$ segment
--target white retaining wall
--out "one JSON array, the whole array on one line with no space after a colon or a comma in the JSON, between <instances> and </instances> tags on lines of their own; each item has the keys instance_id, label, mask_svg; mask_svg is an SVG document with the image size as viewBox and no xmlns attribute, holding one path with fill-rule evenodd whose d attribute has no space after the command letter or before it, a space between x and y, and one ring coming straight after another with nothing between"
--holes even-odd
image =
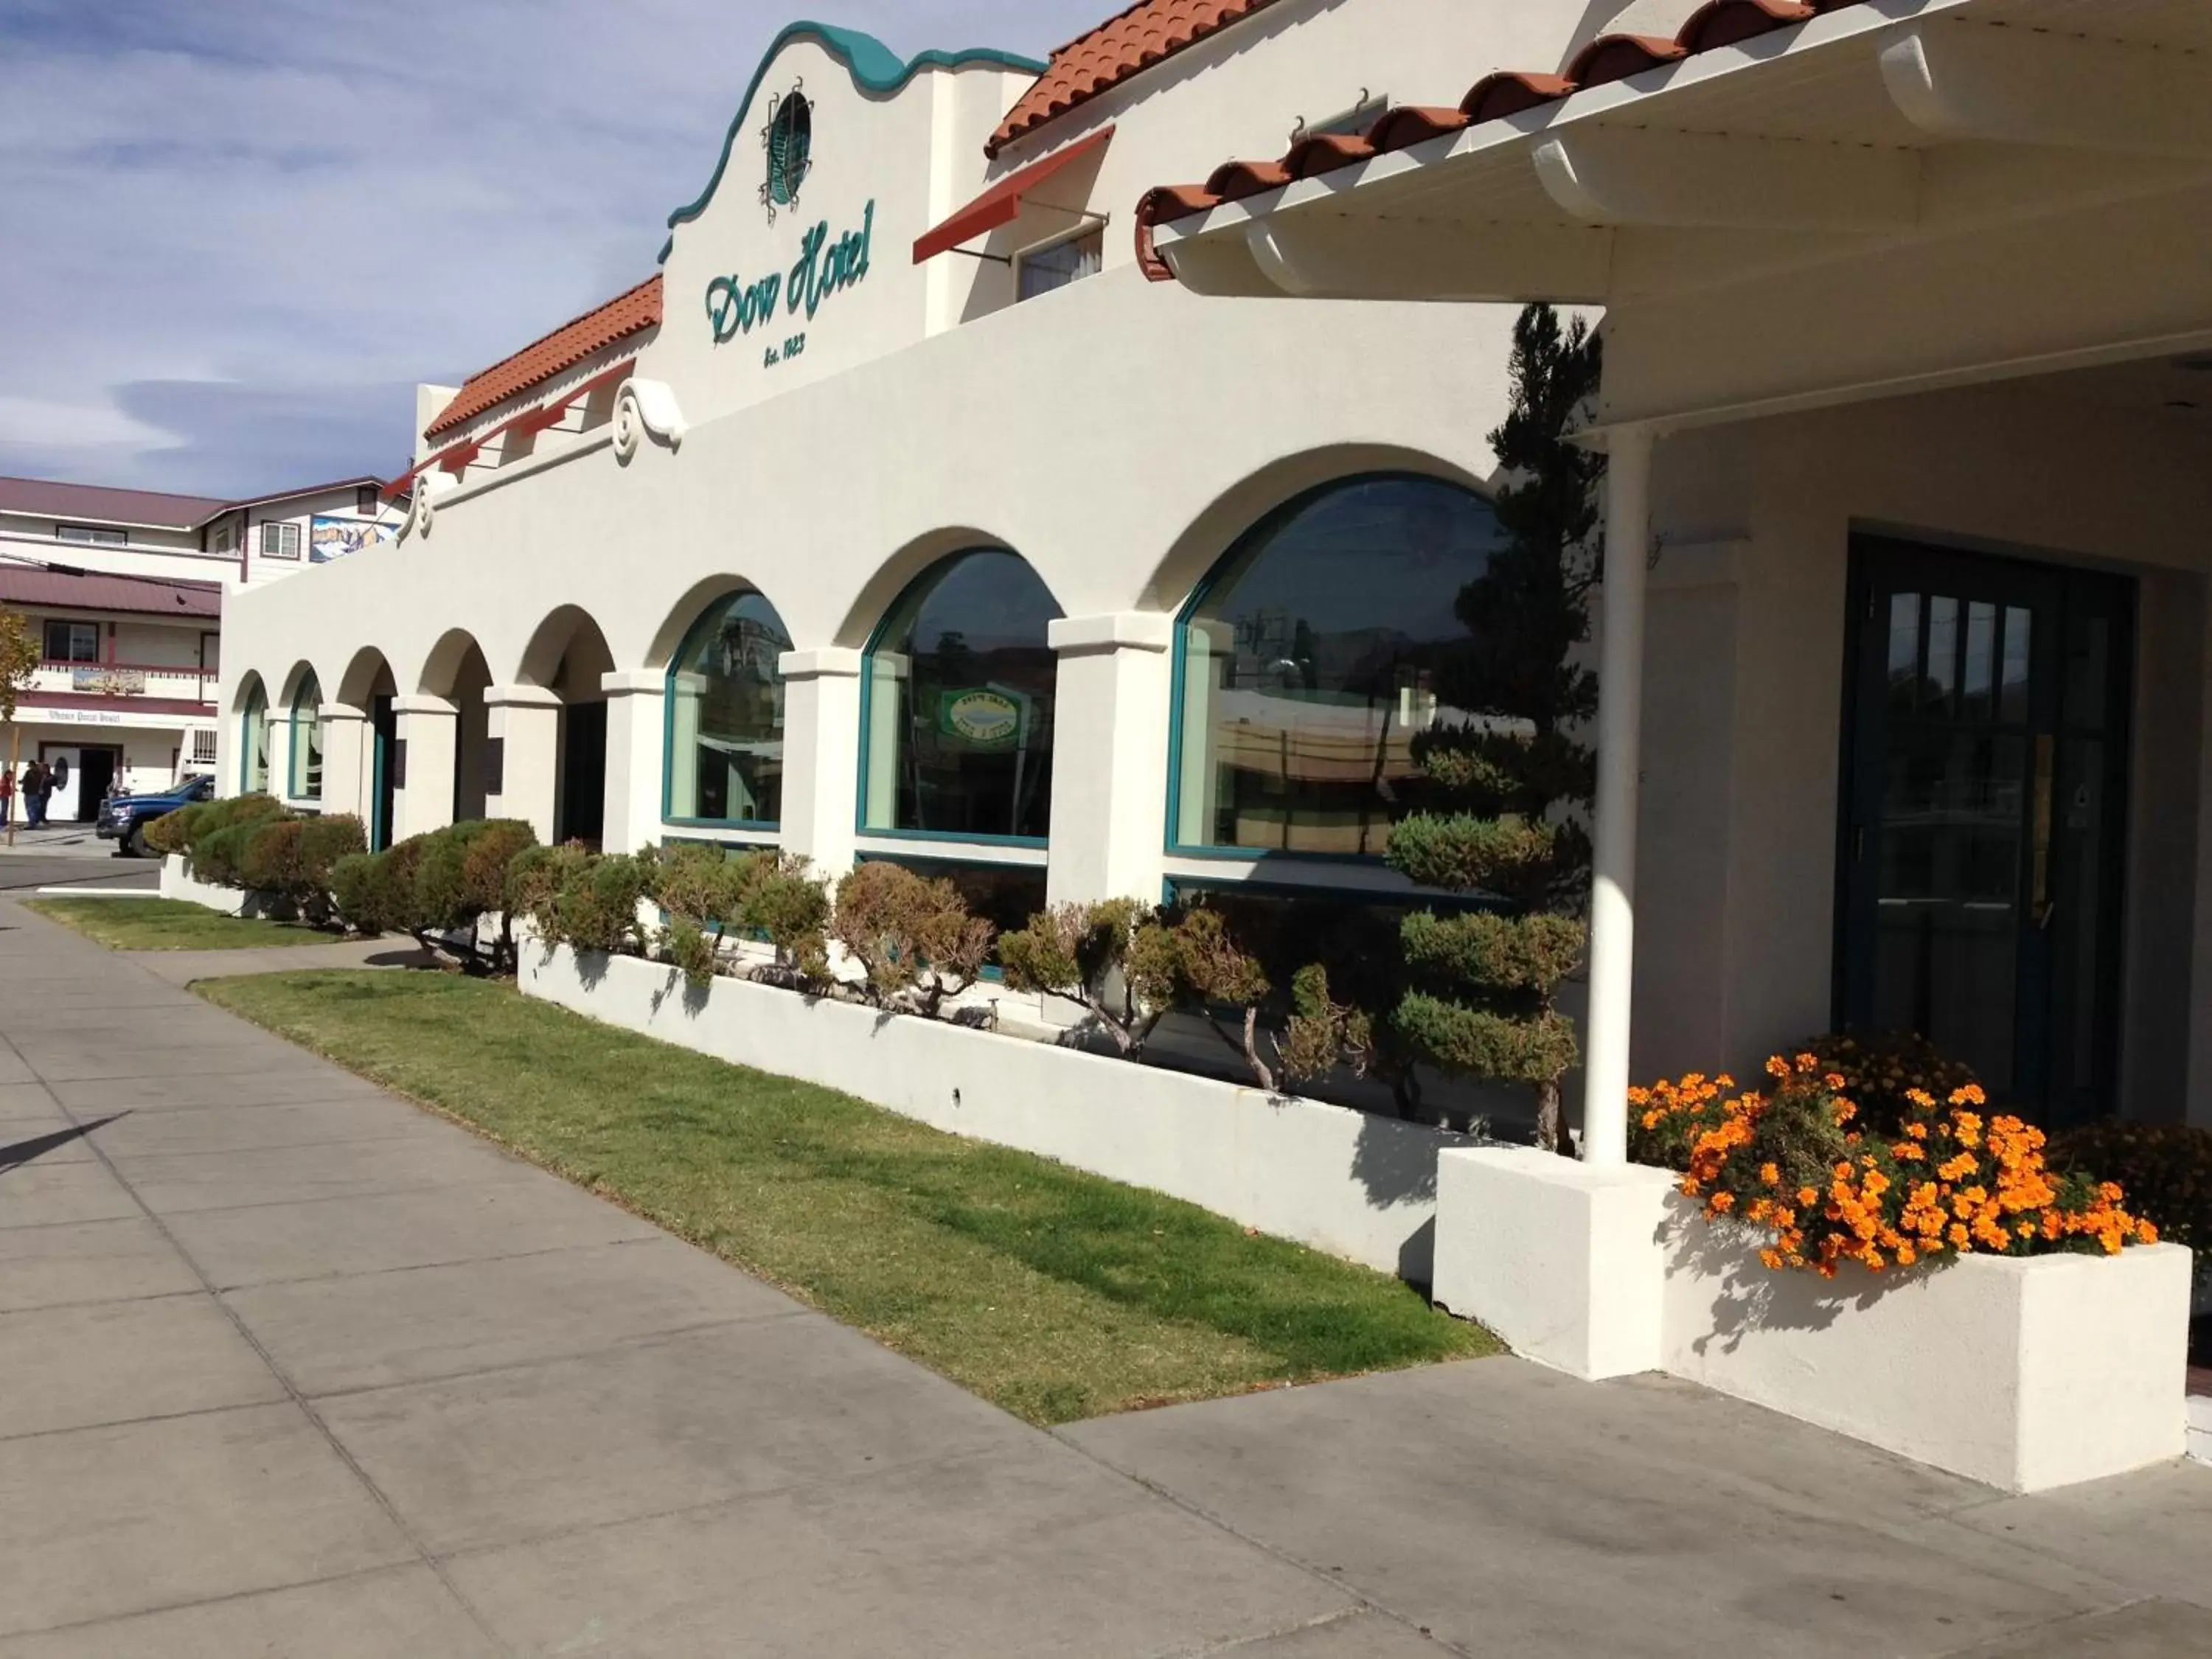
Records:
<instances>
[{"instance_id":1,"label":"white retaining wall","mask_svg":"<svg viewBox=\"0 0 2212 1659\"><path fill-rule=\"evenodd\" d=\"M196 903L225 915L247 917L281 916L289 913L289 905L275 896L201 882L194 877L185 856L173 854L163 857L160 878L161 897Z\"/></svg>"},{"instance_id":2,"label":"white retaining wall","mask_svg":"<svg viewBox=\"0 0 2212 1659\"><path fill-rule=\"evenodd\" d=\"M727 977L694 991L677 969L634 958L592 956L526 945L519 975L523 992L616 1025L743 1065L839 1090L948 1132L1023 1149L1103 1176L1176 1196L1265 1231L1425 1284L1431 1275L1437 1153L1466 1139L1422 1126L1035 1042L799 994Z\"/></svg>"}]
</instances>

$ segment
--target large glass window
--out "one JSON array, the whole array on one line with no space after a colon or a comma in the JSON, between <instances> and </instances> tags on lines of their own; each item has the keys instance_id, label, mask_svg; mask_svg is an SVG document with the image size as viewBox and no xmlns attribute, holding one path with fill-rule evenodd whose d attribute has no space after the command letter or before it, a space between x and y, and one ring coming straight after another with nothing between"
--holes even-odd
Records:
<instances>
[{"instance_id":1,"label":"large glass window","mask_svg":"<svg viewBox=\"0 0 2212 1659\"><path fill-rule=\"evenodd\" d=\"M1056 660L1046 638L1048 623L1061 614L1043 583L1019 556L1000 550L981 550L950 556L923 574L896 602L868 649L863 686L866 759L861 825L866 830L975 839L1044 840L1048 833Z\"/></svg>"},{"instance_id":2,"label":"large glass window","mask_svg":"<svg viewBox=\"0 0 2212 1659\"><path fill-rule=\"evenodd\" d=\"M1472 647L1460 597L1486 570L1501 535L1491 505L1470 490L1437 479L1393 474L1349 480L1302 497L1261 524L1231 550L1188 606L1178 628L1174 846L1318 855L1380 856L1418 779L1413 743L1423 731L1473 718L1440 704L1439 678L1452 655Z\"/></svg>"},{"instance_id":3,"label":"large glass window","mask_svg":"<svg viewBox=\"0 0 2212 1659\"><path fill-rule=\"evenodd\" d=\"M679 823L774 826L780 821L784 760L785 689L778 659L793 647L790 636L775 608L758 592L743 592L718 601L700 618L679 650L669 674L665 817Z\"/></svg>"},{"instance_id":4,"label":"large glass window","mask_svg":"<svg viewBox=\"0 0 2212 1659\"><path fill-rule=\"evenodd\" d=\"M265 793L270 786L270 709L264 690L258 681L252 690L241 717L240 735L241 757L240 790L248 793Z\"/></svg>"},{"instance_id":5,"label":"large glass window","mask_svg":"<svg viewBox=\"0 0 2212 1659\"><path fill-rule=\"evenodd\" d=\"M323 727L319 710L321 700L319 682L312 672L308 673L295 695L290 709L289 793L295 799L320 799L323 784Z\"/></svg>"}]
</instances>

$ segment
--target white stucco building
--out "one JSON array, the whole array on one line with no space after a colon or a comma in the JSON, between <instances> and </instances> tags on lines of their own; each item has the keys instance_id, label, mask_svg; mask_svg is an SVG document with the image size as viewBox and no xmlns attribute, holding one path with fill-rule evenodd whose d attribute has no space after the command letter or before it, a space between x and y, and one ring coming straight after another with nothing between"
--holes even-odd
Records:
<instances>
[{"instance_id":1,"label":"white stucco building","mask_svg":"<svg viewBox=\"0 0 2212 1659\"><path fill-rule=\"evenodd\" d=\"M27 617L45 658L21 697L14 742L18 765L43 757L64 777L48 805L56 823L91 818L106 789L152 790L215 767L222 596L349 554L396 532L401 518L374 478L353 478L241 501L23 478L0 477L0 603ZM9 744L0 743L0 765L9 762Z\"/></svg>"},{"instance_id":2,"label":"white stucco building","mask_svg":"<svg viewBox=\"0 0 2212 1659\"><path fill-rule=\"evenodd\" d=\"M2207 416L2212 362L2202 12L2161 0L1276 0L1194 8L1160 1L1127 10L1041 65L987 52L900 60L872 40L810 24L777 38L646 282L426 404L409 529L396 545L232 598L222 670L222 781L370 816L380 841L488 812L624 849L674 836L789 848L831 871L875 856L957 873L987 910L1180 888L1407 899L1378 855L1412 736L1440 717L1437 654L1462 634L1451 600L1484 567L1508 330L1525 300L1606 307L1613 505L1591 1060L1605 1100L1597 1152L1616 1156L1625 1079L1735 1064L1833 1024L1920 1028L2043 1115L2212 1118L2212 1016L2195 976L2212 945L2205 842ZM1907 35L1934 78L1916 104Z\"/></svg>"}]
</instances>

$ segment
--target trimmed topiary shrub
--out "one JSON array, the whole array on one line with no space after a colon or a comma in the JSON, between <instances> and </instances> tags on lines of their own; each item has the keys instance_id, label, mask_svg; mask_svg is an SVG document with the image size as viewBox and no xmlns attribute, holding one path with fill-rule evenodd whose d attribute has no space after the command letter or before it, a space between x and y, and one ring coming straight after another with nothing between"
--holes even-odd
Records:
<instances>
[{"instance_id":1,"label":"trimmed topiary shrub","mask_svg":"<svg viewBox=\"0 0 2212 1659\"><path fill-rule=\"evenodd\" d=\"M296 901L300 883L300 853L305 823L299 819L280 819L252 825L246 830L238 862L243 886Z\"/></svg>"},{"instance_id":2,"label":"trimmed topiary shrub","mask_svg":"<svg viewBox=\"0 0 2212 1659\"><path fill-rule=\"evenodd\" d=\"M839 883L829 930L866 974L864 994L874 1006L936 1018L945 1002L967 989L979 975L992 944L990 923L970 915L957 888L949 880L927 878L892 863L873 860L856 867Z\"/></svg>"},{"instance_id":3,"label":"trimmed topiary shrub","mask_svg":"<svg viewBox=\"0 0 2212 1659\"><path fill-rule=\"evenodd\" d=\"M190 857L194 875L201 881L216 885L238 887L246 886L243 861L247 845L261 826L257 822L225 825L201 831L191 843Z\"/></svg>"},{"instance_id":4,"label":"trimmed topiary shrub","mask_svg":"<svg viewBox=\"0 0 2212 1659\"><path fill-rule=\"evenodd\" d=\"M598 856L587 853L571 868L551 900L552 937L579 951L645 955L647 939L639 911L652 890L652 863L634 855Z\"/></svg>"},{"instance_id":5,"label":"trimmed topiary shrub","mask_svg":"<svg viewBox=\"0 0 2212 1659\"><path fill-rule=\"evenodd\" d=\"M384 931L377 921L375 898L380 878L379 872L384 854L356 854L338 859L333 866L331 880L331 891L337 918L356 933L372 935Z\"/></svg>"},{"instance_id":6,"label":"trimmed topiary shrub","mask_svg":"<svg viewBox=\"0 0 2212 1659\"><path fill-rule=\"evenodd\" d=\"M299 840L295 875L298 884L296 897L302 908L319 926L329 922L333 910L331 890L335 868L343 859L366 854L366 828L358 817L345 814L304 819Z\"/></svg>"},{"instance_id":7,"label":"trimmed topiary shrub","mask_svg":"<svg viewBox=\"0 0 2212 1659\"><path fill-rule=\"evenodd\" d=\"M188 805L148 823L141 831L143 845L161 855L185 854L200 821L218 803L203 802Z\"/></svg>"},{"instance_id":8,"label":"trimmed topiary shrub","mask_svg":"<svg viewBox=\"0 0 2212 1659\"><path fill-rule=\"evenodd\" d=\"M508 861L505 885L505 906L509 916L526 919L550 943L558 942L556 902L563 886L593 856L580 845L568 844L557 847L535 846L525 849Z\"/></svg>"}]
</instances>

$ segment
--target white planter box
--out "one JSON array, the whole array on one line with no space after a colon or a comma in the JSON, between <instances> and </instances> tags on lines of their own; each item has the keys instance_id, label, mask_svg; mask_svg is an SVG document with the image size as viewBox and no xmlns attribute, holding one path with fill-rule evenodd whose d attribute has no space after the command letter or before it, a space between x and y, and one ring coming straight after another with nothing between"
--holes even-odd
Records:
<instances>
[{"instance_id":1,"label":"white planter box","mask_svg":"<svg viewBox=\"0 0 2212 1659\"><path fill-rule=\"evenodd\" d=\"M1932 1267L1876 1276L1852 1266L1836 1280L1766 1268L1745 1234L1712 1227L1667 1172L1637 1166L1598 1170L1524 1149L1482 1148L1441 1155L1435 1294L1451 1311L1486 1322L1524 1356L1592 1379L1656 1369L2002 1489L2027 1492L2116 1474L2181 1456L2187 1444L2185 1373L2192 1265L2190 1251L2169 1244L2127 1249L2118 1255L1968 1256Z\"/></svg>"},{"instance_id":2,"label":"white planter box","mask_svg":"<svg viewBox=\"0 0 2212 1659\"><path fill-rule=\"evenodd\" d=\"M1876 1276L1853 1267L1832 1282L1806 1273L1772 1273L1736 1235L1711 1227L1692 1201L1674 1194L1667 1254L1662 1364L1676 1375L2010 1492L2033 1492L2119 1474L2180 1456L2185 1446L2185 1376L2192 1262L2190 1251L2173 1245L2129 1249L2115 1257L2065 1255L2020 1259L1971 1255L1931 1268Z\"/></svg>"},{"instance_id":3,"label":"white planter box","mask_svg":"<svg viewBox=\"0 0 2212 1659\"><path fill-rule=\"evenodd\" d=\"M867 1008L727 978L694 992L674 969L629 957L586 957L526 943L519 973L523 991L592 1018L739 1064L836 1089L943 1130L1031 1152L1097 1175L1188 1200L1252 1227L1425 1284L1431 1274L1438 1151L1466 1141L1431 1128L1054 1046L910 1017L884 1017Z\"/></svg>"},{"instance_id":4,"label":"white planter box","mask_svg":"<svg viewBox=\"0 0 2212 1659\"><path fill-rule=\"evenodd\" d=\"M192 902L230 916L289 918L289 904L273 895L203 883L191 875L188 861L182 854L165 854L160 872L160 894L162 898Z\"/></svg>"}]
</instances>

